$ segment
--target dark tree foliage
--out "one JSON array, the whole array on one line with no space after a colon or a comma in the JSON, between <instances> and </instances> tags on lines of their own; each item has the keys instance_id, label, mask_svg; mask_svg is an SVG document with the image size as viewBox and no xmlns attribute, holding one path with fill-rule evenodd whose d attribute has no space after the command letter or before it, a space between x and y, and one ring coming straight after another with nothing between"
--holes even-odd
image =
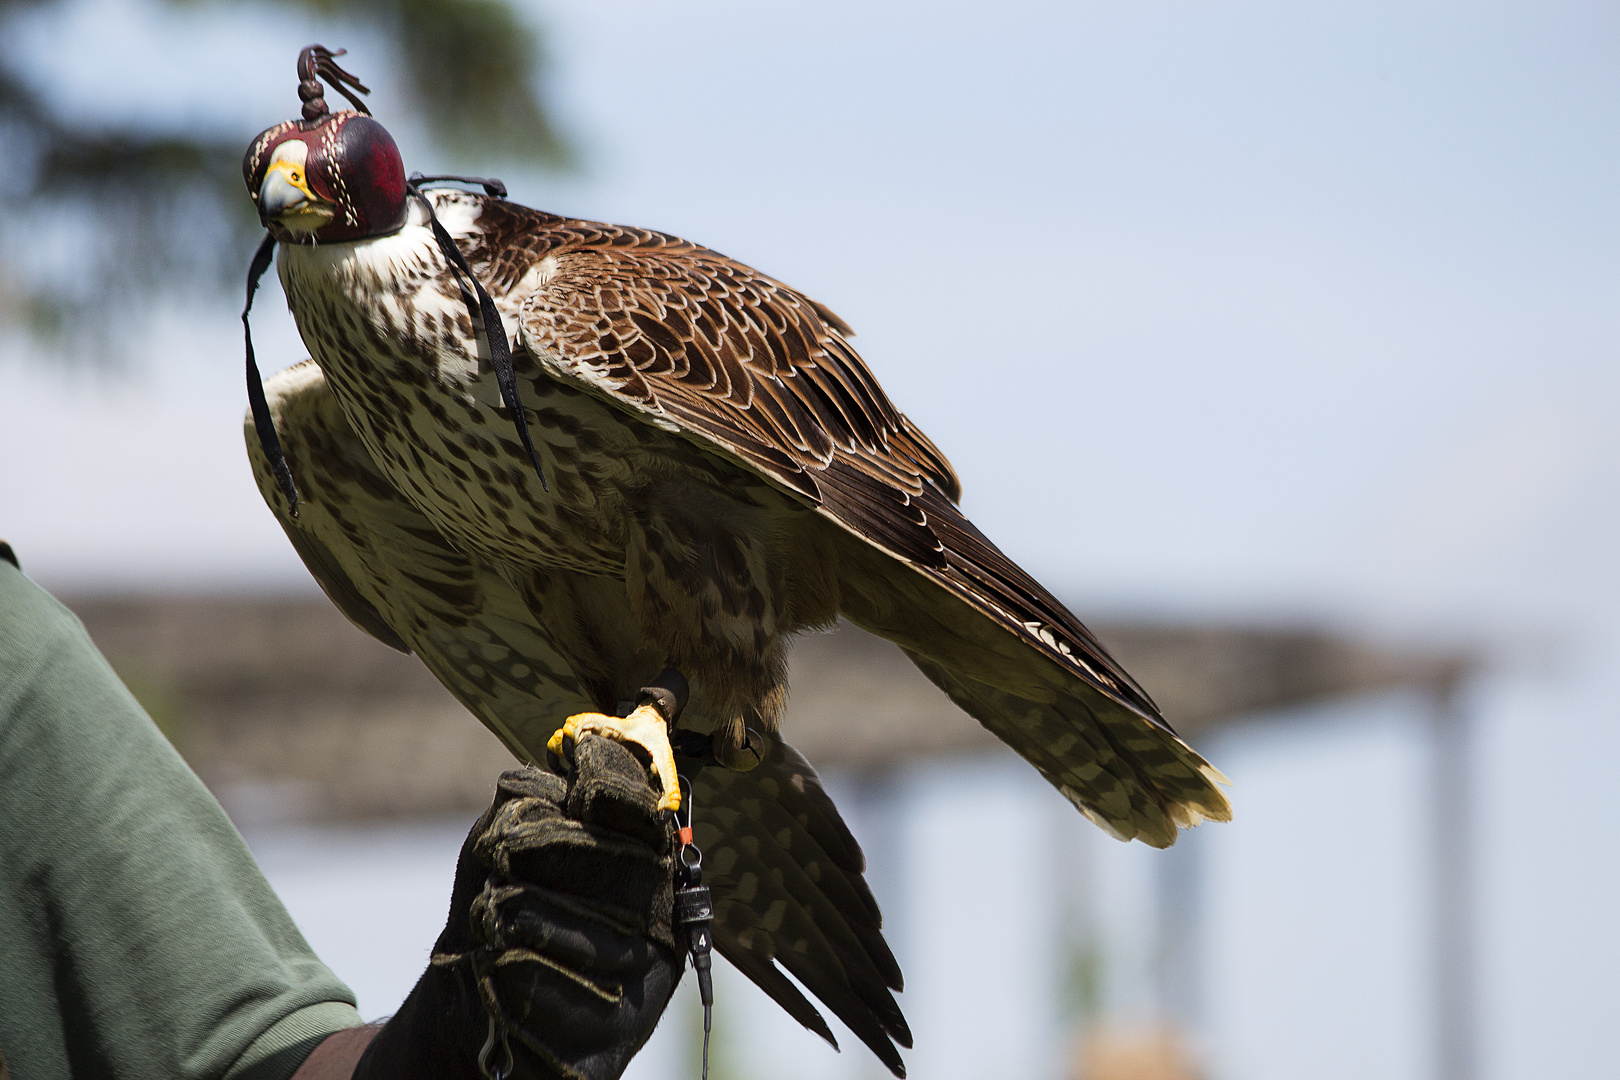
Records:
<instances>
[{"instance_id":1,"label":"dark tree foliage","mask_svg":"<svg viewBox=\"0 0 1620 1080\"><path fill-rule=\"evenodd\" d=\"M20 174L0 192L0 329L22 327L52 351L99 356L117 350L112 328L162 293L236 292L257 226L241 187L240 155L267 118L244 116L241 131L198 132L96 125L63 117L27 79L15 52L0 51L0 151ZM297 8L334 21L325 43L336 47L359 35L390 48L412 98L408 103L389 103L391 112L410 112L448 153L485 167L493 160L558 167L569 164L569 149L539 94L544 51L537 33L503 0L259 0L267 6ZM10 40L17 22L62 0L0 0L0 41ZM292 54L286 58L289 117L297 114ZM152 0L201 10L198 0Z\"/></svg>"}]
</instances>

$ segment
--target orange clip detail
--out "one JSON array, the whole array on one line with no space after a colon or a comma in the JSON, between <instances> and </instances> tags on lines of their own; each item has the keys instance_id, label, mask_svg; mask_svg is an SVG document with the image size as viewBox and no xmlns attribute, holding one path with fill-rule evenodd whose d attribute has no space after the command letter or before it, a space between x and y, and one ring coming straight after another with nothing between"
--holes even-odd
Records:
<instances>
[{"instance_id":1,"label":"orange clip detail","mask_svg":"<svg viewBox=\"0 0 1620 1080\"><path fill-rule=\"evenodd\" d=\"M691 826L678 828L678 837L682 846L691 845L693 842L693 831Z\"/></svg>"}]
</instances>

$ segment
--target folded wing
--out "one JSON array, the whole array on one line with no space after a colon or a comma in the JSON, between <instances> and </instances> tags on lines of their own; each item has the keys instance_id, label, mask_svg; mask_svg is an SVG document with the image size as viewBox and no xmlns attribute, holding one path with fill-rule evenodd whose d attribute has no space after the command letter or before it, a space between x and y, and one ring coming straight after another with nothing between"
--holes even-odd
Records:
<instances>
[{"instance_id":1,"label":"folded wing","mask_svg":"<svg viewBox=\"0 0 1620 1080\"><path fill-rule=\"evenodd\" d=\"M513 285L522 341L548 374L587 388L633 414L739 461L817 509L846 538L839 558L845 615L897 643L957 702L1032 763L1083 811L1116 835L1163 846L1174 842L1178 827L1231 816L1218 773L1176 736L1152 701L1073 614L987 540L958 510L959 484L943 454L889 401L847 339L848 329L833 313L782 284L708 249L657 232L558 219L491 198L480 213L479 260ZM517 264L520 251L544 261L545 273L525 289ZM544 252L524 245L544 236Z\"/></svg>"}]
</instances>

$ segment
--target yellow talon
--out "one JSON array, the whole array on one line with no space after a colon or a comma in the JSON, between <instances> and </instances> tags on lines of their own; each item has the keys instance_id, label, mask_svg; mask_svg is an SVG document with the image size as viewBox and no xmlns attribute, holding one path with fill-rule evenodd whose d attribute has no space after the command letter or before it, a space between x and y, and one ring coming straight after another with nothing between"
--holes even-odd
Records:
<instances>
[{"instance_id":1,"label":"yellow talon","mask_svg":"<svg viewBox=\"0 0 1620 1080\"><path fill-rule=\"evenodd\" d=\"M651 756L653 772L663 790L657 809L676 811L682 803L673 753L664 718L655 706L649 704L637 707L626 717L617 717L599 713L582 713L569 717L547 742L548 750L560 756L565 737L577 741L586 734L594 734L623 743L640 745Z\"/></svg>"}]
</instances>

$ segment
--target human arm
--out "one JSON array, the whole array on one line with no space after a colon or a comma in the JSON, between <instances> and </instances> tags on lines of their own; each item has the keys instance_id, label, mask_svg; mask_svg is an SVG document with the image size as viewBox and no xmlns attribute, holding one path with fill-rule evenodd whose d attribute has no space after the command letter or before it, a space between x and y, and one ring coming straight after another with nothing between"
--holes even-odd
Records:
<instances>
[{"instance_id":1,"label":"human arm","mask_svg":"<svg viewBox=\"0 0 1620 1080\"><path fill-rule=\"evenodd\" d=\"M218 804L119 681L71 613L36 587L0 552L0 973L0 1049L13 1076L286 1080L327 1035L360 1024L352 994L311 952Z\"/></svg>"}]
</instances>

